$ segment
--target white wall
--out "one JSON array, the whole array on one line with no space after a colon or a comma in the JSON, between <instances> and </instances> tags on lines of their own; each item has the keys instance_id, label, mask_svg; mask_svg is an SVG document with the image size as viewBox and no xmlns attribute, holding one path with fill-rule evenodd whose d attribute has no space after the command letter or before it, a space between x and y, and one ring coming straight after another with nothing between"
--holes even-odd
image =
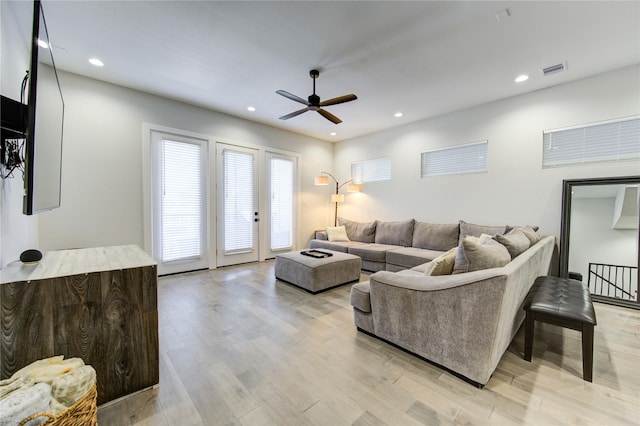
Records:
<instances>
[{"instance_id":1,"label":"white wall","mask_svg":"<svg viewBox=\"0 0 640 426\"><path fill-rule=\"evenodd\" d=\"M143 222L142 145L142 123L149 123L213 136L214 140L231 141L301 153L301 187L300 244L306 247L314 229L327 226L326 215L330 213L320 200L324 198L324 188L313 186L313 177L321 171L332 169L333 144L325 142L167 99L63 72L60 79L65 101L65 117L61 208L40 215L40 247L46 250L123 244L137 244L144 248Z\"/></svg>"},{"instance_id":2,"label":"white wall","mask_svg":"<svg viewBox=\"0 0 640 426\"><path fill-rule=\"evenodd\" d=\"M638 229L617 230L612 228L614 214L615 198L580 198L574 197L572 201L571 218L570 252L568 270L572 272L577 272L583 274L583 282L587 283L589 262L625 266L637 266L637 259Z\"/></svg>"},{"instance_id":3,"label":"white wall","mask_svg":"<svg viewBox=\"0 0 640 426\"><path fill-rule=\"evenodd\" d=\"M542 233L560 236L562 179L634 175L640 174L640 161L606 163L542 169L542 131L640 114L640 67L634 66L599 76L503 100L338 143L335 149L335 170L344 171L343 180L348 174L351 162L386 156L392 156L392 181L364 184L362 193L348 196L340 211L342 216L356 220L396 220L410 218L437 223L455 223L460 219L479 224L539 224ZM420 179L420 151L482 140L489 140L489 173L426 178Z\"/></svg>"},{"instance_id":4,"label":"white wall","mask_svg":"<svg viewBox=\"0 0 640 426\"><path fill-rule=\"evenodd\" d=\"M30 56L31 28L33 9L33 3L8 1L2 0L0 4L0 50L1 54L0 67L0 91L2 95L15 100L20 100L20 90L25 71L29 69ZM14 172L14 178L0 180L0 269L19 258L19 254L27 248L38 248L38 222L36 217L22 215L23 180L21 172Z\"/></svg>"}]
</instances>

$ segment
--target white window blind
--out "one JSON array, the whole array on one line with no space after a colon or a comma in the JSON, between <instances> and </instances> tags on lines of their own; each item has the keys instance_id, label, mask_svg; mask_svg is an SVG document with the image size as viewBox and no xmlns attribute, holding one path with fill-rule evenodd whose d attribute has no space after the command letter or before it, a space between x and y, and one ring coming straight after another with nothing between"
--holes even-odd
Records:
<instances>
[{"instance_id":1,"label":"white window blind","mask_svg":"<svg viewBox=\"0 0 640 426\"><path fill-rule=\"evenodd\" d=\"M161 185L162 191L161 198L162 220L162 261L167 262L199 258L202 252L202 242L201 238L204 220L203 215L203 183L201 179L201 145L174 141L163 139L161 146Z\"/></svg>"},{"instance_id":2,"label":"white window blind","mask_svg":"<svg viewBox=\"0 0 640 426\"><path fill-rule=\"evenodd\" d=\"M253 180L253 155L246 153L224 149L223 153L224 217L224 245L225 253L237 253L251 251L253 247L253 228L255 208L253 204L254 195Z\"/></svg>"},{"instance_id":3,"label":"white window blind","mask_svg":"<svg viewBox=\"0 0 640 426\"><path fill-rule=\"evenodd\" d=\"M281 250L291 248L293 244L293 212L294 188L293 186L294 162L289 159L272 157L270 163L270 189L271 193L270 208L270 225L271 236L270 240L271 250Z\"/></svg>"},{"instance_id":4,"label":"white window blind","mask_svg":"<svg viewBox=\"0 0 640 426\"><path fill-rule=\"evenodd\" d=\"M422 152L421 155L421 177L426 177L444 175L487 172L488 168L488 141L483 141L467 144L454 146Z\"/></svg>"},{"instance_id":5,"label":"white window blind","mask_svg":"<svg viewBox=\"0 0 640 426\"><path fill-rule=\"evenodd\" d=\"M391 157L384 157L381 158L356 162L351 164L351 176L355 183L363 183L390 180L391 178Z\"/></svg>"},{"instance_id":6,"label":"white window blind","mask_svg":"<svg viewBox=\"0 0 640 426\"><path fill-rule=\"evenodd\" d=\"M635 117L597 123L573 128L553 130L543 132L543 167L555 167L564 165L608 161L621 161L640 158L640 117Z\"/></svg>"}]
</instances>

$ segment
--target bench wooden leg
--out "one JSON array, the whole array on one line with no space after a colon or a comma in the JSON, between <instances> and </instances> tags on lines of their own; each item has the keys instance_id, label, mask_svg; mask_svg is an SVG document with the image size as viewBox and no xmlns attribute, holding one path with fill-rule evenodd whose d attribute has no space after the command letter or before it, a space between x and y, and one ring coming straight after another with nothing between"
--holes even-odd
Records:
<instances>
[{"instance_id":1,"label":"bench wooden leg","mask_svg":"<svg viewBox=\"0 0 640 426\"><path fill-rule=\"evenodd\" d=\"M583 368L583 378L585 381L592 382L593 370L593 356L594 334L594 326L590 324L584 324L582 328L582 346Z\"/></svg>"},{"instance_id":2,"label":"bench wooden leg","mask_svg":"<svg viewBox=\"0 0 640 426\"><path fill-rule=\"evenodd\" d=\"M534 332L535 314L527 310L525 320L525 340L524 359L530 362L532 359L532 352Z\"/></svg>"}]
</instances>

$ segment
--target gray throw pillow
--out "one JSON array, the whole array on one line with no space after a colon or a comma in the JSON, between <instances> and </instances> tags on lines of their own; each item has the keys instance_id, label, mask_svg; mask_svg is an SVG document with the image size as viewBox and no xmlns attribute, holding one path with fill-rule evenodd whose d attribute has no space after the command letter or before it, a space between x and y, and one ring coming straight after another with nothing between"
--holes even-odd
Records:
<instances>
[{"instance_id":1,"label":"gray throw pillow","mask_svg":"<svg viewBox=\"0 0 640 426\"><path fill-rule=\"evenodd\" d=\"M530 247L540 241L541 237L537 232L539 228L538 226L532 226L528 225L519 227L520 226L511 226L507 225L507 233L514 229L521 230L530 241Z\"/></svg>"},{"instance_id":2,"label":"gray throw pillow","mask_svg":"<svg viewBox=\"0 0 640 426\"><path fill-rule=\"evenodd\" d=\"M347 235L349 240L367 243L372 243L375 241L376 227L376 222L364 223L352 221L338 217L338 224L345 227Z\"/></svg>"},{"instance_id":3,"label":"gray throw pillow","mask_svg":"<svg viewBox=\"0 0 640 426\"><path fill-rule=\"evenodd\" d=\"M386 222L376 221L376 226L375 243L380 244L385 244L402 246L407 247L411 246L412 242L413 229L415 220L413 219L395 222Z\"/></svg>"},{"instance_id":4,"label":"gray throw pillow","mask_svg":"<svg viewBox=\"0 0 640 426\"><path fill-rule=\"evenodd\" d=\"M468 223L460 219L459 223L460 227L459 242L461 242L467 236L471 236L478 237L483 234L491 235L500 234L504 234L506 231L506 226L500 226L480 225L476 224Z\"/></svg>"},{"instance_id":5,"label":"gray throw pillow","mask_svg":"<svg viewBox=\"0 0 640 426\"><path fill-rule=\"evenodd\" d=\"M512 259L513 259L525 251L531 246L530 241L528 237L521 231L517 229L514 229L503 235L496 234L494 238L500 243L505 246L509 253Z\"/></svg>"},{"instance_id":6,"label":"gray throw pillow","mask_svg":"<svg viewBox=\"0 0 640 426\"><path fill-rule=\"evenodd\" d=\"M441 251L446 251L458 245L459 228L459 224L435 224L420 222L415 222L413 233L412 247L419 248Z\"/></svg>"},{"instance_id":7,"label":"gray throw pillow","mask_svg":"<svg viewBox=\"0 0 640 426\"><path fill-rule=\"evenodd\" d=\"M453 274L463 273L504 266L511 261L511 257L507 249L503 245L492 239L490 235L484 234L480 237L465 237L459 245L457 250Z\"/></svg>"}]
</instances>

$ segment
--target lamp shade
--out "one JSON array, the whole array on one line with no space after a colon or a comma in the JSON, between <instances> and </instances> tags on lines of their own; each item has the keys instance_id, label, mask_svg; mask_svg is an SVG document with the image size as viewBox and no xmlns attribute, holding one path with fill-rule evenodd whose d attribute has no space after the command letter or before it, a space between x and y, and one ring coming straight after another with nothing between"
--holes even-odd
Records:
<instances>
[{"instance_id":1,"label":"lamp shade","mask_svg":"<svg viewBox=\"0 0 640 426\"><path fill-rule=\"evenodd\" d=\"M347 185L347 192L361 192L361 188L359 184L352 183Z\"/></svg>"},{"instance_id":2,"label":"lamp shade","mask_svg":"<svg viewBox=\"0 0 640 426\"><path fill-rule=\"evenodd\" d=\"M314 179L314 184L323 186L328 185L329 182L329 178L330 177L321 175L322 176L316 176Z\"/></svg>"},{"instance_id":3,"label":"lamp shade","mask_svg":"<svg viewBox=\"0 0 640 426\"><path fill-rule=\"evenodd\" d=\"M332 194L331 197L331 202L337 202L335 203L344 202L344 194Z\"/></svg>"}]
</instances>

